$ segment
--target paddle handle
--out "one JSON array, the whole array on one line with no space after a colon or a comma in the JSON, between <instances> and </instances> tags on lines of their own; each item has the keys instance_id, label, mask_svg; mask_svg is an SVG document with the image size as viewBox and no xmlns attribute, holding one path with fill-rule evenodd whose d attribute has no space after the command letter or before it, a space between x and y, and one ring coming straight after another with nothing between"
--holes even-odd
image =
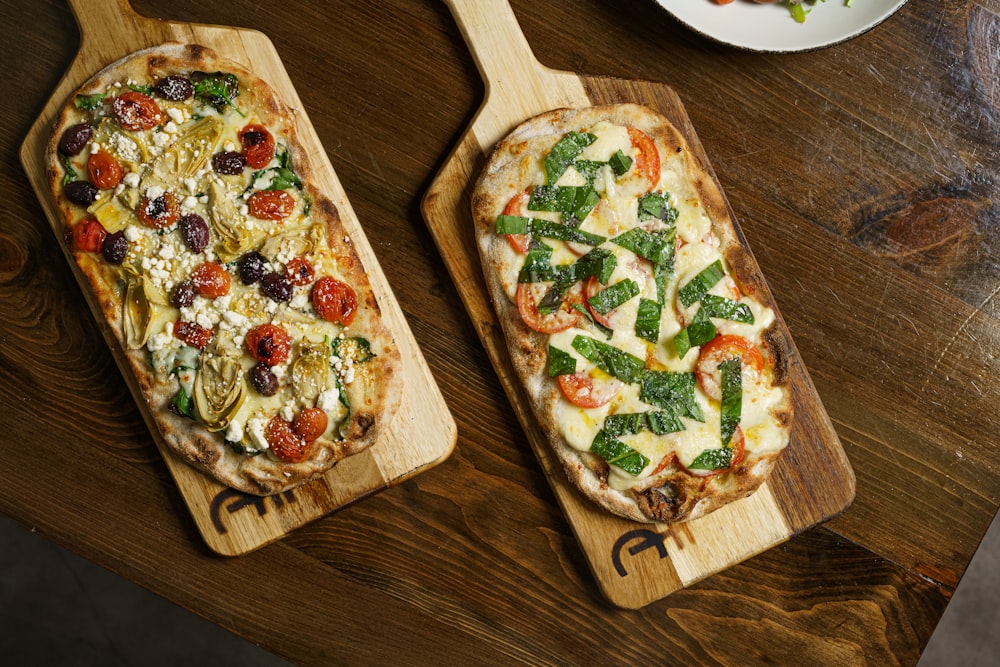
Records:
<instances>
[{"instance_id":1,"label":"paddle handle","mask_svg":"<svg viewBox=\"0 0 1000 667\"><path fill-rule=\"evenodd\" d=\"M138 14L132 9L129 0L66 0L78 24L81 35L81 53L85 52L88 61L110 62L120 57L123 51L130 52L160 41L169 35L169 29L163 21L147 18Z\"/></svg>"}]
</instances>

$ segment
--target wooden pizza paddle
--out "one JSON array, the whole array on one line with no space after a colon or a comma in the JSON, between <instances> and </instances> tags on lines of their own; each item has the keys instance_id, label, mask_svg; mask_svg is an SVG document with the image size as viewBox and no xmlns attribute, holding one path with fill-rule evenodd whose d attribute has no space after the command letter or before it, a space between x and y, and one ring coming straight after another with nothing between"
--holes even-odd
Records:
<instances>
[{"instance_id":1,"label":"wooden pizza paddle","mask_svg":"<svg viewBox=\"0 0 1000 667\"><path fill-rule=\"evenodd\" d=\"M263 34L252 30L149 19L135 13L126 0L68 0L81 32L80 50L22 145L21 161L55 232L53 243L60 243L156 442L207 544L221 555L240 555L284 536L289 531L356 500L401 481L446 459L456 443L456 426L334 170L271 41ZM386 436L370 449L342 462L321 479L291 491L264 498L243 494L222 486L175 457L163 443L116 339L105 325L101 312L61 239L62 227L49 191L45 171L45 147L53 121L74 90L103 67L134 51L172 41L205 45L268 81L289 106L296 109L300 139L316 162L317 186L336 204L344 224L365 267L385 319L401 351L405 386L402 404Z\"/></svg>"},{"instance_id":2,"label":"wooden pizza paddle","mask_svg":"<svg viewBox=\"0 0 1000 667\"><path fill-rule=\"evenodd\" d=\"M469 192L493 145L528 117L556 108L627 102L643 104L663 113L684 135L698 159L719 184L677 94L666 84L579 75L545 68L534 57L510 7L504 0L446 0L486 83L486 98L422 201L423 215L502 383L602 591L613 604L636 609L769 548L845 509L854 497L854 475L828 417L794 347L790 359L796 418L790 445L771 479L755 494L700 519L675 526L642 524L620 519L597 508L570 485L534 417L510 362L503 335L488 297L473 232ZM788 332L779 314L779 325Z\"/></svg>"}]
</instances>

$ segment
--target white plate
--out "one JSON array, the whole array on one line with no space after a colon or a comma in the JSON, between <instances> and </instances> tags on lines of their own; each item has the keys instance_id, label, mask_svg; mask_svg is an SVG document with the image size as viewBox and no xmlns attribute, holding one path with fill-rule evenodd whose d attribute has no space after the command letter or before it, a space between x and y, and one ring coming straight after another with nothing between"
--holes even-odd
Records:
<instances>
[{"instance_id":1,"label":"white plate","mask_svg":"<svg viewBox=\"0 0 1000 667\"><path fill-rule=\"evenodd\" d=\"M882 22L905 4L906 0L853 0L852 7L846 7L843 0L828 0L811 5L806 21L799 24L793 19L787 6L783 4L757 4L748 0L738 0L727 5L719 5L711 0L655 0L668 12L692 29L720 42L747 49L765 52L792 52L816 49L839 43L863 33Z\"/></svg>"}]
</instances>

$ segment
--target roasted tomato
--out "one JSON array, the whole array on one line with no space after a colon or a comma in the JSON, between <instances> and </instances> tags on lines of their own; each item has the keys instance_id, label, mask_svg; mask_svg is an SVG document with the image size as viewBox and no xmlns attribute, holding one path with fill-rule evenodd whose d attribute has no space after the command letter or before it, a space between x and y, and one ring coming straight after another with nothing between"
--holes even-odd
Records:
<instances>
[{"instance_id":1,"label":"roasted tomato","mask_svg":"<svg viewBox=\"0 0 1000 667\"><path fill-rule=\"evenodd\" d=\"M111 189L117 187L121 182L124 176L124 171L120 163L111 153L103 150L89 155L87 163L88 179L98 189Z\"/></svg>"},{"instance_id":2,"label":"roasted tomato","mask_svg":"<svg viewBox=\"0 0 1000 667\"><path fill-rule=\"evenodd\" d=\"M72 230L73 243L75 248L79 251L84 252L99 252L103 249L103 244L107 235L106 231L99 221L92 218L88 218L77 223Z\"/></svg>"},{"instance_id":3,"label":"roasted tomato","mask_svg":"<svg viewBox=\"0 0 1000 667\"><path fill-rule=\"evenodd\" d=\"M308 444L318 439L326 430L328 425L328 418L326 414L322 409L316 408L305 408L295 416L292 425L293 431L302 437Z\"/></svg>"},{"instance_id":4,"label":"roasted tomato","mask_svg":"<svg viewBox=\"0 0 1000 667\"><path fill-rule=\"evenodd\" d=\"M279 416L275 416L269 421L264 434L270 450L275 457L283 461L294 463L304 460L308 452L308 444L304 438L294 431L292 424Z\"/></svg>"},{"instance_id":5,"label":"roasted tomato","mask_svg":"<svg viewBox=\"0 0 1000 667\"><path fill-rule=\"evenodd\" d=\"M293 257L285 266L285 277L292 285L303 286L310 284L315 279L315 271L310 261L303 257Z\"/></svg>"},{"instance_id":6,"label":"roasted tomato","mask_svg":"<svg viewBox=\"0 0 1000 667\"><path fill-rule=\"evenodd\" d=\"M161 229L171 226L179 219L180 207L177 199L171 192L166 192L161 195L152 199L143 196L137 210L137 215L140 221L145 225L152 228Z\"/></svg>"},{"instance_id":7,"label":"roasted tomato","mask_svg":"<svg viewBox=\"0 0 1000 667\"><path fill-rule=\"evenodd\" d=\"M245 345L249 354L259 362L267 366L272 367L287 360L290 352L291 344L291 338L284 328L274 324L266 323L253 328L247 334L245 338Z\"/></svg>"},{"instance_id":8,"label":"roasted tomato","mask_svg":"<svg viewBox=\"0 0 1000 667\"><path fill-rule=\"evenodd\" d=\"M286 218L294 210L295 202L294 198L286 192L281 190L262 190L254 193L247 199L248 210L251 215L257 218L276 221Z\"/></svg>"},{"instance_id":9,"label":"roasted tomato","mask_svg":"<svg viewBox=\"0 0 1000 667\"><path fill-rule=\"evenodd\" d=\"M209 343L213 337L213 331L202 326L196 323L182 320L175 323L173 329L174 336L189 346L199 349L204 349Z\"/></svg>"},{"instance_id":10,"label":"roasted tomato","mask_svg":"<svg viewBox=\"0 0 1000 667\"><path fill-rule=\"evenodd\" d=\"M205 262L197 267L191 276L196 293L207 298L216 298L228 294L231 288L231 278L223 266L215 262Z\"/></svg>"},{"instance_id":11,"label":"roasted tomato","mask_svg":"<svg viewBox=\"0 0 1000 667\"><path fill-rule=\"evenodd\" d=\"M154 99L140 92L130 90L118 96L112 103L112 112L115 118L124 129L131 131L140 131L152 129L163 122L164 115L157 103Z\"/></svg>"},{"instance_id":12,"label":"roasted tomato","mask_svg":"<svg viewBox=\"0 0 1000 667\"><path fill-rule=\"evenodd\" d=\"M560 389L565 397L576 406L584 408L596 408L607 404L615 397L624 385L621 381L609 376L596 381L589 373L579 372L578 373L559 375L558 382Z\"/></svg>"},{"instance_id":13,"label":"roasted tomato","mask_svg":"<svg viewBox=\"0 0 1000 667\"><path fill-rule=\"evenodd\" d=\"M706 395L715 400L721 400L721 374L718 368L719 364L734 357L740 357L743 366L751 368L757 372L762 372L764 367L764 361L760 351L750 340L740 336L725 334L720 334L701 348L695 372L699 384Z\"/></svg>"},{"instance_id":14,"label":"roasted tomato","mask_svg":"<svg viewBox=\"0 0 1000 667\"><path fill-rule=\"evenodd\" d=\"M531 328L542 333L552 334L568 329L575 325L582 314L568 305L566 301L577 304L582 300L580 284L575 285L566 296L566 300L553 312L546 314L540 313L538 309L538 301L544 296L545 286L539 283L519 283L516 292L516 301L519 313L523 321Z\"/></svg>"},{"instance_id":15,"label":"roasted tomato","mask_svg":"<svg viewBox=\"0 0 1000 667\"><path fill-rule=\"evenodd\" d=\"M266 166L273 159L275 152L275 141L269 130L262 125L256 124L251 124L244 127L240 132L239 137L243 150L243 154L246 159L247 165L255 169L260 169Z\"/></svg>"},{"instance_id":16,"label":"roasted tomato","mask_svg":"<svg viewBox=\"0 0 1000 667\"><path fill-rule=\"evenodd\" d=\"M349 326L354 320L358 307L357 295L353 288L343 282L331 277L321 277L314 285L312 291L312 301L314 309L323 319L333 323Z\"/></svg>"}]
</instances>

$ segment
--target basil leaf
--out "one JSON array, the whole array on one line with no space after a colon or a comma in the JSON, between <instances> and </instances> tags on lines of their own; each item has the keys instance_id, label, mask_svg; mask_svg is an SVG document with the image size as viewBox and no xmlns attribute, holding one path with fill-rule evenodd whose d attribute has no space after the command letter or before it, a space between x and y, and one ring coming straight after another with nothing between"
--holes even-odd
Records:
<instances>
[{"instance_id":1,"label":"basil leaf","mask_svg":"<svg viewBox=\"0 0 1000 667\"><path fill-rule=\"evenodd\" d=\"M640 400L660 408L671 410L674 414L691 418L697 421L704 422L704 415L695 398L695 375L691 372L647 371L643 372L640 381Z\"/></svg>"},{"instance_id":2,"label":"basil leaf","mask_svg":"<svg viewBox=\"0 0 1000 667\"><path fill-rule=\"evenodd\" d=\"M549 344L548 351L549 358L548 371L549 377L554 377L566 374L572 374L576 372L576 358L564 351Z\"/></svg>"},{"instance_id":3,"label":"basil leaf","mask_svg":"<svg viewBox=\"0 0 1000 667\"><path fill-rule=\"evenodd\" d=\"M352 359L354 363L364 363L378 356L372 351L370 342L366 338L358 336L353 337L339 338L332 338L330 342L332 355L342 358L348 358Z\"/></svg>"},{"instance_id":4,"label":"basil leaf","mask_svg":"<svg viewBox=\"0 0 1000 667\"><path fill-rule=\"evenodd\" d=\"M701 299L702 305L702 309L705 310L708 316L743 323L750 324L754 324L754 317L752 312L748 305L741 302L710 294L706 294Z\"/></svg>"},{"instance_id":5,"label":"basil leaf","mask_svg":"<svg viewBox=\"0 0 1000 667\"><path fill-rule=\"evenodd\" d=\"M64 168L65 172L61 182L63 187L77 179L77 173L72 165L71 158L68 156L60 154L60 161Z\"/></svg>"},{"instance_id":6,"label":"basil leaf","mask_svg":"<svg viewBox=\"0 0 1000 667\"><path fill-rule=\"evenodd\" d=\"M531 234L539 237L578 243L594 246L600 245L607 239L602 236L582 231L571 226L547 220L517 216L500 215L497 219L496 230L497 234Z\"/></svg>"},{"instance_id":7,"label":"basil leaf","mask_svg":"<svg viewBox=\"0 0 1000 667\"><path fill-rule=\"evenodd\" d=\"M626 155L619 149L610 159L608 163L615 175L620 177L628 171L632 164L632 159Z\"/></svg>"},{"instance_id":8,"label":"basil leaf","mask_svg":"<svg viewBox=\"0 0 1000 667\"><path fill-rule=\"evenodd\" d=\"M302 188L302 182L291 170L285 167L272 167L274 168L265 169L254 172L251 179L251 187L257 187L258 179L265 178L270 179L266 186L258 189L267 190L285 190L294 187L300 189Z\"/></svg>"},{"instance_id":9,"label":"basil leaf","mask_svg":"<svg viewBox=\"0 0 1000 667\"><path fill-rule=\"evenodd\" d=\"M644 360L613 346L583 335L577 335L571 343L572 347L586 359L597 366L610 375L625 382L632 383L638 382L645 368Z\"/></svg>"},{"instance_id":10,"label":"basil leaf","mask_svg":"<svg viewBox=\"0 0 1000 667\"><path fill-rule=\"evenodd\" d=\"M149 86L130 83L126 86L133 91L141 93L147 95L151 95L153 92L153 87Z\"/></svg>"},{"instance_id":11,"label":"basil leaf","mask_svg":"<svg viewBox=\"0 0 1000 667\"><path fill-rule=\"evenodd\" d=\"M74 105L76 109L83 110L91 110L95 109L101 105L107 94L99 93L98 94L88 95L77 95L74 99Z\"/></svg>"},{"instance_id":12,"label":"basil leaf","mask_svg":"<svg viewBox=\"0 0 1000 667\"><path fill-rule=\"evenodd\" d=\"M667 229L654 232L649 232L639 227L635 227L611 239L613 243L655 264L660 264L673 260L676 229Z\"/></svg>"},{"instance_id":13,"label":"basil leaf","mask_svg":"<svg viewBox=\"0 0 1000 667\"><path fill-rule=\"evenodd\" d=\"M584 280L594 275L602 285L607 283L618 263L615 255L605 248L595 248L578 259L572 265L572 277L576 280Z\"/></svg>"},{"instance_id":14,"label":"basil leaf","mask_svg":"<svg viewBox=\"0 0 1000 667\"><path fill-rule=\"evenodd\" d=\"M193 418L194 412L194 404L192 398L182 387L175 393L171 401L173 407L179 415Z\"/></svg>"},{"instance_id":15,"label":"basil leaf","mask_svg":"<svg viewBox=\"0 0 1000 667\"><path fill-rule=\"evenodd\" d=\"M674 338L674 344L677 349L679 358L686 356L688 350L693 347L697 347L706 344L714 338L717 332L717 328L710 320L705 308L699 308L688 327L680 331Z\"/></svg>"},{"instance_id":16,"label":"basil leaf","mask_svg":"<svg viewBox=\"0 0 1000 667\"><path fill-rule=\"evenodd\" d=\"M568 167L583 150L587 146L596 141L596 136L589 133L579 133L571 131L557 142L546 156L544 160L546 175L546 183L555 184Z\"/></svg>"},{"instance_id":17,"label":"basil leaf","mask_svg":"<svg viewBox=\"0 0 1000 667\"><path fill-rule=\"evenodd\" d=\"M677 415L671 410L658 411L634 413L620 413L606 416L603 426L603 430L616 437L625 434L638 434L645 429L657 435L663 435L685 430L684 426Z\"/></svg>"},{"instance_id":18,"label":"basil leaf","mask_svg":"<svg viewBox=\"0 0 1000 667\"><path fill-rule=\"evenodd\" d=\"M551 247L539 241L532 239L530 246L518 277L518 282L541 282L556 279L559 275L558 270L550 264L553 251Z\"/></svg>"},{"instance_id":19,"label":"basil leaf","mask_svg":"<svg viewBox=\"0 0 1000 667\"><path fill-rule=\"evenodd\" d=\"M596 454L609 463L634 476L638 476L649 463L649 459L619 440L610 435L606 430L600 430L591 445L590 451Z\"/></svg>"},{"instance_id":20,"label":"basil leaf","mask_svg":"<svg viewBox=\"0 0 1000 667\"><path fill-rule=\"evenodd\" d=\"M666 223L673 223L679 215L678 211L669 202L669 195L658 193L649 193L638 199L638 216L640 221L650 220L650 219L662 221Z\"/></svg>"},{"instance_id":21,"label":"basil leaf","mask_svg":"<svg viewBox=\"0 0 1000 667\"><path fill-rule=\"evenodd\" d=\"M687 329L683 329L674 335L673 343L679 359L684 359L690 350L694 347L691 342L689 333Z\"/></svg>"},{"instance_id":22,"label":"basil leaf","mask_svg":"<svg viewBox=\"0 0 1000 667\"><path fill-rule=\"evenodd\" d=\"M679 290L679 296L682 303L688 307L701 300L711 288L725 276L725 272L720 259L706 267L694 277Z\"/></svg>"},{"instance_id":23,"label":"basil leaf","mask_svg":"<svg viewBox=\"0 0 1000 667\"><path fill-rule=\"evenodd\" d=\"M634 329L637 336L654 344L658 342L659 338L659 330L662 306L657 301L641 298L639 304Z\"/></svg>"},{"instance_id":24,"label":"basil leaf","mask_svg":"<svg viewBox=\"0 0 1000 667\"><path fill-rule=\"evenodd\" d=\"M192 80L199 78L194 84L193 92L196 98L208 104L221 112L225 106L231 107L242 117L243 113L235 104L233 100L239 95L239 86L238 79L233 73L217 72L210 74L201 72L192 74Z\"/></svg>"},{"instance_id":25,"label":"basil leaf","mask_svg":"<svg viewBox=\"0 0 1000 667\"><path fill-rule=\"evenodd\" d=\"M741 418L742 396L742 385L741 362L739 357L734 357L721 362L718 366L721 376L721 422L720 426L722 446L728 447Z\"/></svg>"},{"instance_id":26,"label":"basil leaf","mask_svg":"<svg viewBox=\"0 0 1000 667\"><path fill-rule=\"evenodd\" d=\"M537 308L540 314L545 315L549 314L557 310L562 303L568 290L573 286L574 281L566 281L558 280L551 285L537 305Z\"/></svg>"},{"instance_id":27,"label":"basil leaf","mask_svg":"<svg viewBox=\"0 0 1000 667\"><path fill-rule=\"evenodd\" d=\"M686 468L694 470L723 470L729 468L731 465L733 453L733 449L727 448L721 448L719 449L707 449L702 451Z\"/></svg>"},{"instance_id":28,"label":"basil leaf","mask_svg":"<svg viewBox=\"0 0 1000 667\"><path fill-rule=\"evenodd\" d=\"M638 295L640 291L638 285L632 279L625 279L599 291L588 299L588 303L600 314L605 315L616 308Z\"/></svg>"},{"instance_id":29,"label":"basil leaf","mask_svg":"<svg viewBox=\"0 0 1000 667\"><path fill-rule=\"evenodd\" d=\"M527 207L529 211L540 211L558 212L570 217L576 221L583 221L601 199L592 186L556 186L546 185L533 188Z\"/></svg>"},{"instance_id":30,"label":"basil leaf","mask_svg":"<svg viewBox=\"0 0 1000 667\"><path fill-rule=\"evenodd\" d=\"M573 164L574 168L584 177L591 186L593 185L598 173L607 163L598 161L584 160L576 160Z\"/></svg>"}]
</instances>

